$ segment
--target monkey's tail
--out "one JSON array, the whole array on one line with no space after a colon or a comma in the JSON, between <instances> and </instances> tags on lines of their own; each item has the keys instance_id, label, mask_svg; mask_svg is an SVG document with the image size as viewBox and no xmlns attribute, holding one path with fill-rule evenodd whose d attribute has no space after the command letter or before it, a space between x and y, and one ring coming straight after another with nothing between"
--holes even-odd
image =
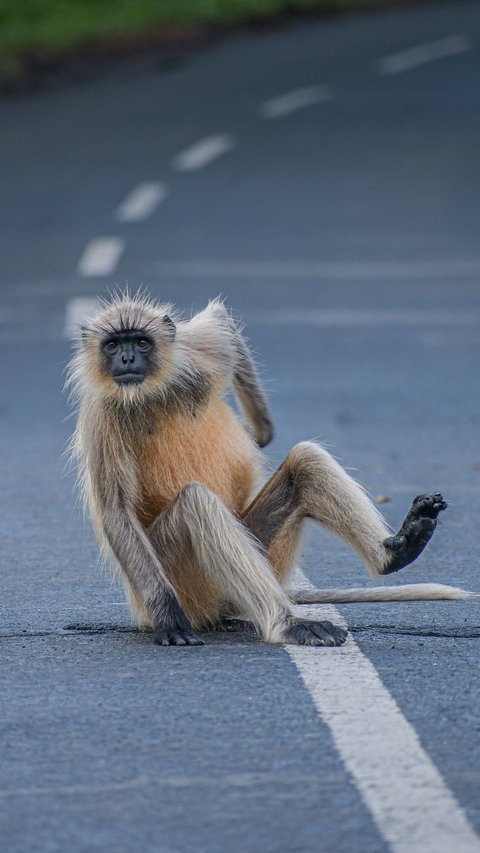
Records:
<instances>
[{"instance_id":1,"label":"monkey's tail","mask_svg":"<svg viewBox=\"0 0 480 853\"><path fill-rule=\"evenodd\" d=\"M346 589L308 589L288 592L289 596L294 603L299 604L326 603L383 602L433 600L456 600L480 597L478 593L471 592L460 588L440 584L427 583L423 584L410 584L401 586L389 587L358 588Z\"/></svg>"}]
</instances>

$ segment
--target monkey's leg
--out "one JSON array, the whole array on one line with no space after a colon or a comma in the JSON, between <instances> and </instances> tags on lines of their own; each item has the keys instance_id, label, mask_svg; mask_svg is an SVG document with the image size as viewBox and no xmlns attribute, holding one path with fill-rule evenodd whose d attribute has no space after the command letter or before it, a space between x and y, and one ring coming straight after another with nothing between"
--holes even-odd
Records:
<instances>
[{"instance_id":1,"label":"monkey's leg","mask_svg":"<svg viewBox=\"0 0 480 853\"><path fill-rule=\"evenodd\" d=\"M268 550L268 556L282 581L292 564L304 519L311 518L327 527L351 545L363 558L371 574L377 576L396 571L414 560L421 552L433 534L438 513L447 507L441 495L423 496L416 498L399 532L393 537L381 515L362 489L326 451L315 443L301 442L292 449L283 463L266 484L244 514L243 521Z\"/></svg>"},{"instance_id":2,"label":"monkey's leg","mask_svg":"<svg viewBox=\"0 0 480 853\"><path fill-rule=\"evenodd\" d=\"M172 584L177 591L187 615L195 622L195 601L189 608L189 596L201 596L204 587L208 604L208 590L212 587L219 591L224 601L233 603L255 626L264 639L269 642L288 642L312 645L340 645L346 638L347 631L328 622L320 622L298 619L292 614L291 603L275 577L269 563L243 524L229 512L220 499L201 483L190 483L183 487L176 499L158 516L149 529L149 537L154 547L162 557L162 563ZM188 589L189 571L185 576L183 572L186 563L191 565L196 584L193 589ZM203 614L214 619L217 612Z\"/></svg>"}]
</instances>

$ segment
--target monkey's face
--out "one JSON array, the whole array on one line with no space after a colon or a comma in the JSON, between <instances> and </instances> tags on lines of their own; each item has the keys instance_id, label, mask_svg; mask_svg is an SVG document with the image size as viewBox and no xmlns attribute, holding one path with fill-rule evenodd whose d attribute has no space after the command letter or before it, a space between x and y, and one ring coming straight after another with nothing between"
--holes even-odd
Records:
<instances>
[{"instance_id":1,"label":"monkey's face","mask_svg":"<svg viewBox=\"0 0 480 853\"><path fill-rule=\"evenodd\" d=\"M148 335L139 331L122 331L106 336L101 345L102 367L105 373L110 375L117 385L123 386L143 383L151 365L154 348L154 340Z\"/></svg>"},{"instance_id":2,"label":"monkey's face","mask_svg":"<svg viewBox=\"0 0 480 853\"><path fill-rule=\"evenodd\" d=\"M78 341L77 352L70 369L70 382L80 388L86 384L110 401L116 401L122 404L141 403L150 398L157 398L163 394L165 385L176 368L176 325L170 316L170 306L157 304L139 295L135 297L119 297L102 307L91 320L89 326L83 328Z\"/></svg>"}]
</instances>

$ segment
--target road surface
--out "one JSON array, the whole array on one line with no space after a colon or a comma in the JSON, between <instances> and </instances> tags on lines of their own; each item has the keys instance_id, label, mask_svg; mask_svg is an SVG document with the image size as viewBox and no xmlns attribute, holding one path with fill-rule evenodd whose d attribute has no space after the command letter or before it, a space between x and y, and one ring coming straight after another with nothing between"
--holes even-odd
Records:
<instances>
[{"instance_id":1,"label":"road surface","mask_svg":"<svg viewBox=\"0 0 480 853\"><path fill-rule=\"evenodd\" d=\"M416 564L390 582L438 580L480 592L478 565L480 484L479 291L480 9L476 3L460 2L298 23L258 34L243 32L186 57L166 71L153 56L113 65L74 83L61 83L0 104L2 184L0 222L2 395L0 402L1 535L2 759L0 766L0 833L7 851L154 851L160 853L274 853L480 850L479 603L340 606L333 618L347 620L352 638L343 650L305 650L263 645L245 628L208 636L202 649L155 648L148 634L131 630L121 591L98 567L96 545L73 496L73 475L64 475L63 451L74 426L62 387L72 324L113 286L147 287L153 295L178 303L188 313L219 293L244 322L268 388L277 433L267 457L274 466L300 438L320 438L366 486L392 525L400 523L414 494L442 490L450 505L430 546ZM316 586L369 584L359 557L324 532L312 529L301 554L304 571Z\"/></svg>"}]
</instances>

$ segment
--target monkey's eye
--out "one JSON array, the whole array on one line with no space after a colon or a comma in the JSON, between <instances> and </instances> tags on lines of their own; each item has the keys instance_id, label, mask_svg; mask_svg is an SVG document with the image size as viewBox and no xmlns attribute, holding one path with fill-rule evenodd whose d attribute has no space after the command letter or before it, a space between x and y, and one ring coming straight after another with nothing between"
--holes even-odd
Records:
<instances>
[{"instance_id":1,"label":"monkey's eye","mask_svg":"<svg viewBox=\"0 0 480 853\"><path fill-rule=\"evenodd\" d=\"M145 339L141 339L137 341L137 346L140 351L144 353L148 352L152 347L151 343L149 340Z\"/></svg>"},{"instance_id":2,"label":"monkey's eye","mask_svg":"<svg viewBox=\"0 0 480 853\"><path fill-rule=\"evenodd\" d=\"M113 340L112 340L105 342L103 346L104 351L111 355L115 354L117 352L118 346L117 342Z\"/></svg>"}]
</instances>

